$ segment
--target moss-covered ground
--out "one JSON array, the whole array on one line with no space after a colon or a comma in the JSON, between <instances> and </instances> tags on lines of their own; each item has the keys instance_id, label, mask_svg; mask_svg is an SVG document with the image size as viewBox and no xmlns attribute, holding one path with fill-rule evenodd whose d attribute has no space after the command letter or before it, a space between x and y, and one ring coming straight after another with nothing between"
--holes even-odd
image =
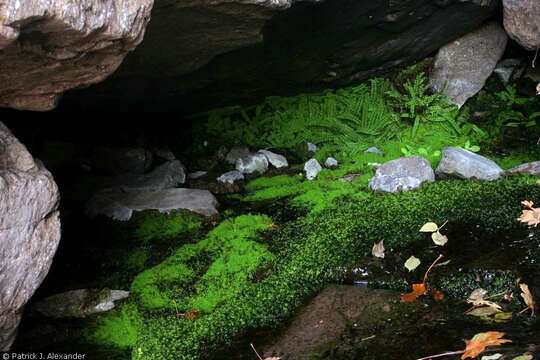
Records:
<instances>
[{"instance_id":1,"label":"moss-covered ground","mask_svg":"<svg viewBox=\"0 0 540 360\"><path fill-rule=\"evenodd\" d=\"M530 147L538 133L529 124L540 105L531 99L523 100L510 87L491 95L481 94L461 111L438 95L429 94L421 69L410 68L391 79L376 79L357 87L315 95L304 95L293 98L271 98L261 105L235 112L221 110L211 114L203 132L204 136L218 136L224 144L244 143L254 148L265 147L277 148L302 160L305 141L315 142L322 148L316 156L321 160L331 154L341 162L335 170L324 169L314 181L304 180L301 165L292 166L297 172L252 180L248 183L244 194L232 197L242 203L256 203L280 200L306 211L296 219L278 223L264 212L229 215L205 235L195 237L195 243L179 240L202 232L206 225L199 218L182 215L145 214L137 222L137 226L122 229L139 243L121 261L133 272L130 300L114 311L100 317L86 332L85 340L97 346L130 349L132 358L137 360L200 359L211 358L216 351L224 351L233 341L254 331L277 326L289 316L307 299L327 284L337 281L343 268L368 255L374 242L384 239L387 249L398 251L426 239L417 229L427 221L480 227L487 233L516 228L521 199L540 199L540 188L533 177L517 176L489 183L457 180L438 181L411 192L393 195L367 192L367 184L374 172L372 163L381 163L402 156L423 155L436 166L444 146L460 146L489 155L506 168L525 161L538 159L538 152ZM497 118L498 124L476 122L472 115L478 108L487 106L493 113L506 115ZM155 257L151 245L166 240L170 247L167 256ZM524 139L513 143L510 150L501 146L509 133ZM385 155L367 154L363 151L370 146L377 146ZM343 181L343 176L357 174L352 181Z\"/></svg>"}]
</instances>

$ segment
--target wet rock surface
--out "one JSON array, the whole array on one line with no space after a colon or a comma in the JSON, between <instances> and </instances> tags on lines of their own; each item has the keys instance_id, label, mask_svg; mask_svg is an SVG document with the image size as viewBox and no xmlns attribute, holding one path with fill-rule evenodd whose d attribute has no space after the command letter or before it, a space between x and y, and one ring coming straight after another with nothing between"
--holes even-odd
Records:
<instances>
[{"instance_id":1,"label":"wet rock surface","mask_svg":"<svg viewBox=\"0 0 540 360\"><path fill-rule=\"evenodd\" d=\"M510 37L527 49L532 51L537 49L540 45L540 2L533 0L503 0L504 26Z\"/></svg>"},{"instance_id":2,"label":"wet rock surface","mask_svg":"<svg viewBox=\"0 0 540 360\"><path fill-rule=\"evenodd\" d=\"M40 161L34 160L24 145L19 142L4 125L0 123L0 270L0 351L7 351L14 340L23 309L26 304L43 281L49 270L60 239L60 222L58 210L59 192L53 177L44 167Z\"/></svg>"},{"instance_id":3,"label":"wet rock surface","mask_svg":"<svg viewBox=\"0 0 540 360\"><path fill-rule=\"evenodd\" d=\"M448 177L455 177L465 179L471 179L491 181L496 180L503 176L504 172L495 162L482 156L461 148L452 147L448 147L443 150L442 158L436 170L437 176Z\"/></svg>"},{"instance_id":4,"label":"wet rock surface","mask_svg":"<svg viewBox=\"0 0 540 360\"><path fill-rule=\"evenodd\" d=\"M105 79L119 67L127 53L133 50L142 40L153 4L153 0L119 1L121 0L55 1L34 0L26 1L8 0L0 4L0 100L0 106L29 110L49 110L55 107L64 91L97 83Z\"/></svg>"},{"instance_id":5,"label":"wet rock surface","mask_svg":"<svg viewBox=\"0 0 540 360\"><path fill-rule=\"evenodd\" d=\"M425 158L419 157L405 157L390 161L378 167L374 176L369 183L369 188L374 191L393 193L404 191L414 190L426 182L431 182L435 180L435 175L430 163Z\"/></svg>"},{"instance_id":6,"label":"wet rock surface","mask_svg":"<svg viewBox=\"0 0 540 360\"><path fill-rule=\"evenodd\" d=\"M507 43L507 35L501 26L493 22L448 44L440 49L436 57L430 77L430 84L433 89L446 95L452 102L461 107L470 98L480 91L500 60L505 50Z\"/></svg>"}]
</instances>

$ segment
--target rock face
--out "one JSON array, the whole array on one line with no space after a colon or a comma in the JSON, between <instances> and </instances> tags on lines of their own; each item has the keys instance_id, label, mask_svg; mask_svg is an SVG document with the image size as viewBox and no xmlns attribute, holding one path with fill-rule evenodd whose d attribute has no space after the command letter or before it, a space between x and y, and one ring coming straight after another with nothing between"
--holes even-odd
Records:
<instances>
[{"instance_id":1,"label":"rock face","mask_svg":"<svg viewBox=\"0 0 540 360\"><path fill-rule=\"evenodd\" d=\"M369 184L369 188L374 191L394 193L412 190L418 188L425 182L433 182L436 177L429 161L421 157L405 157L387 162L377 168L375 175L371 180Z\"/></svg>"},{"instance_id":2,"label":"rock face","mask_svg":"<svg viewBox=\"0 0 540 360\"><path fill-rule=\"evenodd\" d=\"M57 209L59 198L58 189L51 175L39 161L35 161L27 150L11 133L4 125L0 123L0 318L0 351L7 351L14 340L23 308L47 274L60 239L60 221Z\"/></svg>"},{"instance_id":3,"label":"rock face","mask_svg":"<svg viewBox=\"0 0 540 360\"><path fill-rule=\"evenodd\" d=\"M258 152L256 153L252 153L242 157L236 160L235 166L238 171L245 174L250 174L257 173L262 174L267 171L269 166L269 162L267 158L263 153Z\"/></svg>"},{"instance_id":4,"label":"rock face","mask_svg":"<svg viewBox=\"0 0 540 360\"><path fill-rule=\"evenodd\" d=\"M540 45L540 3L536 0L503 0L504 26L510 37L519 43L528 50L536 50Z\"/></svg>"},{"instance_id":5,"label":"rock face","mask_svg":"<svg viewBox=\"0 0 540 360\"><path fill-rule=\"evenodd\" d=\"M288 162L286 158L283 155L277 154L267 150L259 150L259 154L260 153L264 154L267 158L269 163L276 168L281 168L288 167Z\"/></svg>"},{"instance_id":6,"label":"rock face","mask_svg":"<svg viewBox=\"0 0 540 360\"><path fill-rule=\"evenodd\" d=\"M184 209L206 216L213 216L218 214L217 207L218 203L215 197L209 191L204 190L181 188L156 191L150 191L124 192L112 190L105 190L96 194L87 205L87 213L91 216L104 215L113 219L121 221L126 221L131 219L134 211L155 210L162 212L169 212L173 210Z\"/></svg>"},{"instance_id":7,"label":"rock face","mask_svg":"<svg viewBox=\"0 0 540 360\"><path fill-rule=\"evenodd\" d=\"M477 154L461 148L452 147L448 147L443 150L442 158L436 170L437 175L445 177L446 176L456 177L466 179L471 179L491 181L496 180L503 176L504 172L495 162Z\"/></svg>"},{"instance_id":8,"label":"rock face","mask_svg":"<svg viewBox=\"0 0 540 360\"><path fill-rule=\"evenodd\" d=\"M301 1L209 0L157 0L144 41L126 60L112 78L97 87L66 97L65 106L77 103L82 95L86 106L93 104L103 107L103 99L115 100L115 105L125 104L126 108L132 110L134 106L160 104L160 108L191 110L186 108L238 103L243 100L256 101L267 95L298 93L347 84L365 79L394 67L422 59L447 43L475 29L495 13L500 3L494 0L413 0L391 1L352 0ZM178 102L183 97L186 102Z\"/></svg>"},{"instance_id":9,"label":"rock face","mask_svg":"<svg viewBox=\"0 0 540 360\"><path fill-rule=\"evenodd\" d=\"M436 57L430 77L431 86L435 91L444 93L452 102L461 107L471 97L481 90L487 80L492 73L503 54L507 44L507 36L504 30L496 23L491 23L478 30L464 36L448 44L440 49Z\"/></svg>"},{"instance_id":10,"label":"rock face","mask_svg":"<svg viewBox=\"0 0 540 360\"><path fill-rule=\"evenodd\" d=\"M31 308L33 312L43 316L54 318L83 318L93 314L103 313L111 310L115 308L115 302L121 300L128 298L130 294L128 291L118 290L108 290L80 289L66 292L48 297L40 301Z\"/></svg>"},{"instance_id":11,"label":"rock face","mask_svg":"<svg viewBox=\"0 0 540 360\"><path fill-rule=\"evenodd\" d=\"M48 110L55 107L62 93L67 90L101 82L117 69L128 52L132 50L141 42L154 0L83 0L79 1L59 0L54 1L42 0L7 0L0 3L0 80L0 106L32 110Z\"/></svg>"},{"instance_id":12,"label":"rock face","mask_svg":"<svg viewBox=\"0 0 540 360\"><path fill-rule=\"evenodd\" d=\"M308 304L293 320L291 324L283 333L278 336L277 340L264 350L264 357L276 356L284 360L297 360L310 358L310 354L322 349L326 345L338 340L347 330L350 325L354 323L356 328L368 328L385 319L393 310L397 295L391 291L363 289L354 286L332 285L325 289Z\"/></svg>"}]
</instances>

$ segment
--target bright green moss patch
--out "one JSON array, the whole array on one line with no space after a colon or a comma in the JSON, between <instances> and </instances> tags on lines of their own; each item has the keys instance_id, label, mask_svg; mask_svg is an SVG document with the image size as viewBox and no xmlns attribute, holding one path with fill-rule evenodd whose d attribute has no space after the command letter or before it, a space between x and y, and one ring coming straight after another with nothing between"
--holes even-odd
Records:
<instances>
[{"instance_id":1,"label":"bright green moss patch","mask_svg":"<svg viewBox=\"0 0 540 360\"><path fill-rule=\"evenodd\" d=\"M417 191L393 195L368 194L361 198L353 198L337 203L335 207L312 213L273 232L272 240L278 247L273 257L268 256L267 275L258 282L246 281L234 292L229 293L205 313L195 320L179 319L170 313L147 313L133 353L135 359L199 359L223 346L250 329L272 326L280 323L309 296L337 278L341 268L368 254L374 241L384 239L387 249L398 249L406 247L417 241L425 241L425 236L417 231L425 221L442 222L449 219L449 226L462 224L477 225L487 232L519 226L515 219L520 211L520 199L540 199L540 187L534 185L535 179L526 177L517 177L490 183L468 181L442 181L427 185ZM239 227L232 222L217 231L229 234L231 228ZM182 303L188 304L195 297L181 298ZM236 234L244 234L247 228L241 225ZM267 226L267 222L259 222L261 229Z\"/></svg>"},{"instance_id":2,"label":"bright green moss patch","mask_svg":"<svg viewBox=\"0 0 540 360\"><path fill-rule=\"evenodd\" d=\"M177 311L188 311L194 309L205 312L211 311L220 301L224 301L238 292L259 267L272 260L273 257L264 244L256 242L256 235L261 231L267 229L271 226L271 219L265 216L257 215L243 215L223 222L210 232L206 238L195 244L186 245L177 250L174 254L158 265L141 273L134 281L132 287L133 294L146 309L173 309Z\"/></svg>"},{"instance_id":3,"label":"bright green moss patch","mask_svg":"<svg viewBox=\"0 0 540 360\"><path fill-rule=\"evenodd\" d=\"M99 319L98 325L88 337L91 342L107 346L119 348L129 348L135 345L141 325L141 319L138 311L136 307L133 303L127 303L122 305L117 309L112 312L102 315Z\"/></svg>"},{"instance_id":4,"label":"bright green moss patch","mask_svg":"<svg viewBox=\"0 0 540 360\"><path fill-rule=\"evenodd\" d=\"M157 240L170 239L191 234L200 229L203 223L199 216L188 212L180 211L176 211L169 214L154 212L146 212L138 223L134 232L135 237L146 243Z\"/></svg>"}]
</instances>

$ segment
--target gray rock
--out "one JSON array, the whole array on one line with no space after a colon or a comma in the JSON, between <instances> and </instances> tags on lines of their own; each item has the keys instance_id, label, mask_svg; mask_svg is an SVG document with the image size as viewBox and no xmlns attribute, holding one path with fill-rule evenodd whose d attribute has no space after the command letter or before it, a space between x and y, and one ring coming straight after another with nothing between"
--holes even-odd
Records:
<instances>
[{"instance_id":1,"label":"gray rock","mask_svg":"<svg viewBox=\"0 0 540 360\"><path fill-rule=\"evenodd\" d=\"M503 176L504 172L495 162L484 157L464 149L455 147L448 147L443 150L442 158L436 170L437 175L444 177L456 177L464 179L471 179L491 181L496 180Z\"/></svg>"},{"instance_id":2,"label":"gray rock","mask_svg":"<svg viewBox=\"0 0 540 360\"><path fill-rule=\"evenodd\" d=\"M250 152L248 148L244 146L235 146L229 151L225 157L225 160L228 164L235 165L237 160L250 154Z\"/></svg>"},{"instance_id":3,"label":"gray rock","mask_svg":"<svg viewBox=\"0 0 540 360\"><path fill-rule=\"evenodd\" d=\"M236 160L235 166L237 170L245 174L251 174L256 173L263 174L268 170L269 164L267 157L261 153L251 153L247 155L240 158Z\"/></svg>"},{"instance_id":4,"label":"gray rock","mask_svg":"<svg viewBox=\"0 0 540 360\"><path fill-rule=\"evenodd\" d=\"M369 188L374 191L394 193L416 189L426 182L433 182L435 179L435 175L429 161L421 157L403 157L398 159L387 162L377 168L375 175L370 181Z\"/></svg>"},{"instance_id":5,"label":"gray rock","mask_svg":"<svg viewBox=\"0 0 540 360\"><path fill-rule=\"evenodd\" d=\"M291 322L263 351L263 357L269 359L275 357L285 360L303 360L312 359L312 354L319 353L324 349L330 348L340 341L352 324L354 324L355 330L361 333L369 333L371 328L393 316L400 310L396 304L397 294L388 290L368 289L344 285L330 285L314 298L294 316Z\"/></svg>"},{"instance_id":6,"label":"gray rock","mask_svg":"<svg viewBox=\"0 0 540 360\"><path fill-rule=\"evenodd\" d=\"M61 0L50 1L34 0L5 0L0 8L0 96L0 106L7 106L20 109L45 111L55 107L63 92L72 88L85 87L104 80L118 68L125 56L142 41L154 0L87 0L83 1ZM26 34L31 31L35 36L29 43Z\"/></svg>"},{"instance_id":7,"label":"gray rock","mask_svg":"<svg viewBox=\"0 0 540 360\"><path fill-rule=\"evenodd\" d=\"M0 121L0 351L7 351L14 340L24 307L44 279L48 272L60 239L60 222L58 210L59 192L52 176L43 166L41 162L34 160L24 145L23 146Z\"/></svg>"},{"instance_id":8,"label":"gray rock","mask_svg":"<svg viewBox=\"0 0 540 360\"><path fill-rule=\"evenodd\" d=\"M243 173L237 170L234 170L223 174L219 177L217 179L218 182L226 184L233 184L238 181L243 181L245 178Z\"/></svg>"},{"instance_id":9,"label":"gray rock","mask_svg":"<svg viewBox=\"0 0 540 360\"><path fill-rule=\"evenodd\" d=\"M188 174L188 178L192 180L198 179L204 176L209 172L206 171L196 171Z\"/></svg>"},{"instance_id":10,"label":"gray rock","mask_svg":"<svg viewBox=\"0 0 540 360\"><path fill-rule=\"evenodd\" d=\"M308 156L312 157L313 156L314 156L319 149L318 146L310 142L308 142L306 143Z\"/></svg>"},{"instance_id":11,"label":"gray rock","mask_svg":"<svg viewBox=\"0 0 540 360\"><path fill-rule=\"evenodd\" d=\"M213 216L218 214L217 207L218 203L215 197L209 191L204 190L181 188L156 191L151 191L123 192L112 189L104 190L98 193L91 199L87 205L87 215L92 216L103 215L119 221L128 221L132 216L134 211L155 210L166 213L174 210L185 209L206 216Z\"/></svg>"},{"instance_id":12,"label":"gray rock","mask_svg":"<svg viewBox=\"0 0 540 360\"><path fill-rule=\"evenodd\" d=\"M532 51L536 50L540 45L540 2L537 0L503 0L504 26L509 36L520 44L525 48Z\"/></svg>"},{"instance_id":13,"label":"gray rock","mask_svg":"<svg viewBox=\"0 0 540 360\"><path fill-rule=\"evenodd\" d=\"M504 84L507 84L512 78L516 70L521 64L521 60L517 59L506 59L499 62L495 68L494 72Z\"/></svg>"},{"instance_id":14,"label":"gray rock","mask_svg":"<svg viewBox=\"0 0 540 360\"><path fill-rule=\"evenodd\" d=\"M493 71L504 52L508 41L505 31L497 23L493 22L448 44L440 49L435 59L433 69L430 75L430 83L433 90L445 94L454 103L460 107L464 105L466 101L480 91Z\"/></svg>"},{"instance_id":15,"label":"gray rock","mask_svg":"<svg viewBox=\"0 0 540 360\"><path fill-rule=\"evenodd\" d=\"M167 149L161 148L156 148L152 150L154 151L153 152L155 156L155 157L166 161L172 161L176 160L176 158L173 152Z\"/></svg>"},{"instance_id":16,"label":"gray rock","mask_svg":"<svg viewBox=\"0 0 540 360\"><path fill-rule=\"evenodd\" d=\"M119 177L113 180L112 187L117 187L127 192L136 191L153 191L174 188L185 183L186 177L185 166L178 160L173 160L165 163L159 166L149 173L141 175L125 176Z\"/></svg>"},{"instance_id":17,"label":"gray rock","mask_svg":"<svg viewBox=\"0 0 540 360\"><path fill-rule=\"evenodd\" d=\"M325 161L325 167L329 168L333 168L337 167L339 163L338 162L336 159L332 157L328 157Z\"/></svg>"},{"instance_id":18,"label":"gray rock","mask_svg":"<svg viewBox=\"0 0 540 360\"><path fill-rule=\"evenodd\" d=\"M533 162L525 163L512 168L506 171L507 176L508 175L525 174L535 175L533 176L539 176L540 174L540 161L535 161Z\"/></svg>"},{"instance_id":19,"label":"gray rock","mask_svg":"<svg viewBox=\"0 0 540 360\"><path fill-rule=\"evenodd\" d=\"M121 148L99 147L94 150L93 158L94 168L99 172L109 175L134 174L143 174L151 167L153 159L152 153L142 148Z\"/></svg>"},{"instance_id":20,"label":"gray rock","mask_svg":"<svg viewBox=\"0 0 540 360\"><path fill-rule=\"evenodd\" d=\"M348 174L338 179L342 182L349 182L349 183L353 182L363 174Z\"/></svg>"},{"instance_id":21,"label":"gray rock","mask_svg":"<svg viewBox=\"0 0 540 360\"><path fill-rule=\"evenodd\" d=\"M115 302L128 298L130 294L128 291L103 289L105 290L85 289L78 289L55 295L48 297L36 303L32 308L33 313L52 318L83 318L95 314L106 312L115 308Z\"/></svg>"},{"instance_id":22,"label":"gray rock","mask_svg":"<svg viewBox=\"0 0 540 360\"><path fill-rule=\"evenodd\" d=\"M322 167L316 159L310 159L310 160L306 162L304 166L304 170L306 174L306 179L310 180L314 180L322 170Z\"/></svg>"},{"instance_id":23,"label":"gray rock","mask_svg":"<svg viewBox=\"0 0 540 360\"><path fill-rule=\"evenodd\" d=\"M260 153L264 154L267 158L270 164L276 168L281 168L288 167L288 162L286 158L283 155L277 154L267 150L259 150L259 154Z\"/></svg>"},{"instance_id":24,"label":"gray rock","mask_svg":"<svg viewBox=\"0 0 540 360\"><path fill-rule=\"evenodd\" d=\"M385 155L384 152L376 147L369 147L366 151L365 149L365 153L370 153L375 154L380 156L384 156Z\"/></svg>"}]
</instances>

